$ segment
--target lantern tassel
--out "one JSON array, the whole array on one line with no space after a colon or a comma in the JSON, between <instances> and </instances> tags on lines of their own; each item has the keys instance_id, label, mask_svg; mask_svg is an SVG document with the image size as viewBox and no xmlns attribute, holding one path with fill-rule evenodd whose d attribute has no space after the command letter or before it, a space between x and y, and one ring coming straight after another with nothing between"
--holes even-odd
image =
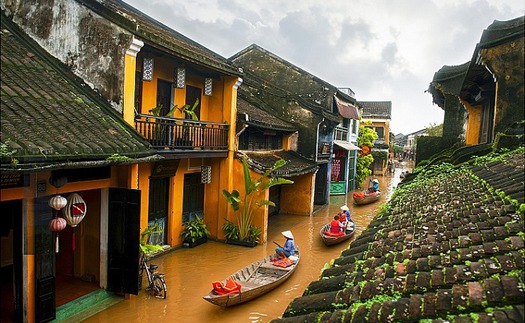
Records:
<instances>
[{"instance_id":1,"label":"lantern tassel","mask_svg":"<svg viewBox=\"0 0 525 323\"><path fill-rule=\"evenodd\" d=\"M56 242L55 240L56 248L56 253L59 253L59 240L58 233L56 233Z\"/></svg>"},{"instance_id":2,"label":"lantern tassel","mask_svg":"<svg viewBox=\"0 0 525 323\"><path fill-rule=\"evenodd\" d=\"M72 238L72 250L75 251L76 249L76 240L75 231L73 231Z\"/></svg>"}]
</instances>

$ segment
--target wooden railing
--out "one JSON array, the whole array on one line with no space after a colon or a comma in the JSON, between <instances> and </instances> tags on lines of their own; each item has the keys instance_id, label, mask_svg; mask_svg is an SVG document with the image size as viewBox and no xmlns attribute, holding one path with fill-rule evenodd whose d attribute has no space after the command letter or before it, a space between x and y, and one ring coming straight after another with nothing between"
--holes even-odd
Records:
<instances>
[{"instance_id":1,"label":"wooden railing","mask_svg":"<svg viewBox=\"0 0 525 323\"><path fill-rule=\"evenodd\" d=\"M162 117L140 114L136 116L136 130L146 138L154 148L165 150L177 150L181 149L192 150L228 150L228 137L229 125L224 123L209 122L167 117Z\"/></svg>"},{"instance_id":2,"label":"wooden railing","mask_svg":"<svg viewBox=\"0 0 525 323\"><path fill-rule=\"evenodd\" d=\"M334 131L334 140L337 140L348 141L348 129L346 128L341 127L337 126Z\"/></svg>"}]
</instances>

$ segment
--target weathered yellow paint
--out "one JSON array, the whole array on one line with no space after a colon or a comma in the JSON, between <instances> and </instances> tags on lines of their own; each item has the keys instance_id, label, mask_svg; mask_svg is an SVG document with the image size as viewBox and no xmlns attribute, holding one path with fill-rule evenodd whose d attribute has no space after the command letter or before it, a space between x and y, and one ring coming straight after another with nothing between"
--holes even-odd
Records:
<instances>
[{"instance_id":1,"label":"weathered yellow paint","mask_svg":"<svg viewBox=\"0 0 525 323\"><path fill-rule=\"evenodd\" d=\"M27 316L27 322L36 322L36 306L35 302L36 294L35 271L35 258L34 254L25 254L25 260L27 264L27 277L24 277L24 280L26 283L27 288L23 291L27 293L25 296L24 302L27 302L27 312L25 313Z\"/></svg>"},{"instance_id":2,"label":"weathered yellow paint","mask_svg":"<svg viewBox=\"0 0 525 323\"><path fill-rule=\"evenodd\" d=\"M313 197L312 193L315 180L313 173L309 173L304 175L293 177L294 184L289 184L281 185L281 199L280 212L285 213L311 216L313 212Z\"/></svg>"},{"instance_id":3,"label":"weathered yellow paint","mask_svg":"<svg viewBox=\"0 0 525 323\"><path fill-rule=\"evenodd\" d=\"M147 228L148 224L149 197L149 184L150 186L149 178L151 175L153 165L150 163L139 164L138 177L138 189L141 190L141 197L140 220L140 230L141 232Z\"/></svg>"},{"instance_id":4,"label":"weathered yellow paint","mask_svg":"<svg viewBox=\"0 0 525 323\"><path fill-rule=\"evenodd\" d=\"M124 76L123 85L124 89L123 96L123 109L122 114L124 121L131 125L135 127L135 87L135 81L136 69L137 61L135 56L128 54L125 55L124 70Z\"/></svg>"}]
</instances>

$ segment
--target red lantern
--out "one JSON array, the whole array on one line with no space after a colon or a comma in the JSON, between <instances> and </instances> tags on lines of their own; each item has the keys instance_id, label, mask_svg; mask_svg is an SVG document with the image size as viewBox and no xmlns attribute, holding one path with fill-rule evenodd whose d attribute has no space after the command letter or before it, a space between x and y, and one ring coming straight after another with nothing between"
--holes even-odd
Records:
<instances>
[{"instance_id":1,"label":"red lantern","mask_svg":"<svg viewBox=\"0 0 525 323\"><path fill-rule=\"evenodd\" d=\"M59 241L58 232L62 230L66 227L67 223L66 220L60 217L56 216L49 222L49 229L55 233L56 240L55 243L56 253L60 252L59 251Z\"/></svg>"},{"instance_id":2,"label":"red lantern","mask_svg":"<svg viewBox=\"0 0 525 323\"><path fill-rule=\"evenodd\" d=\"M71 227L75 228L83 219L87 212L87 206L83 199L77 193L73 193L68 197L68 201L64 211L64 216L67 222ZM75 240L75 232L73 231L72 249L74 250L76 249Z\"/></svg>"}]
</instances>

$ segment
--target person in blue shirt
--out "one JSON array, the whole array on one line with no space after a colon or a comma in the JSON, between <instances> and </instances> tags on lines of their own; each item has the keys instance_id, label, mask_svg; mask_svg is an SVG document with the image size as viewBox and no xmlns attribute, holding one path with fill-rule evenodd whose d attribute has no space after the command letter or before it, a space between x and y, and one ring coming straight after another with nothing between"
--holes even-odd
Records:
<instances>
[{"instance_id":1,"label":"person in blue shirt","mask_svg":"<svg viewBox=\"0 0 525 323\"><path fill-rule=\"evenodd\" d=\"M371 193L378 192L379 190L379 181L376 179L372 179L374 180L369 181L374 185L368 189L368 192Z\"/></svg>"},{"instance_id":2,"label":"person in blue shirt","mask_svg":"<svg viewBox=\"0 0 525 323\"><path fill-rule=\"evenodd\" d=\"M280 259L288 257L294 254L295 250L294 238L292 232L288 230L283 232L282 233L286 240L284 246L280 246L280 245L276 243L278 246L275 250L276 253Z\"/></svg>"},{"instance_id":3,"label":"person in blue shirt","mask_svg":"<svg viewBox=\"0 0 525 323\"><path fill-rule=\"evenodd\" d=\"M346 221L352 221L351 216L349 209L347 205L344 205L339 208L342 210L343 217L344 216L346 217Z\"/></svg>"}]
</instances>

